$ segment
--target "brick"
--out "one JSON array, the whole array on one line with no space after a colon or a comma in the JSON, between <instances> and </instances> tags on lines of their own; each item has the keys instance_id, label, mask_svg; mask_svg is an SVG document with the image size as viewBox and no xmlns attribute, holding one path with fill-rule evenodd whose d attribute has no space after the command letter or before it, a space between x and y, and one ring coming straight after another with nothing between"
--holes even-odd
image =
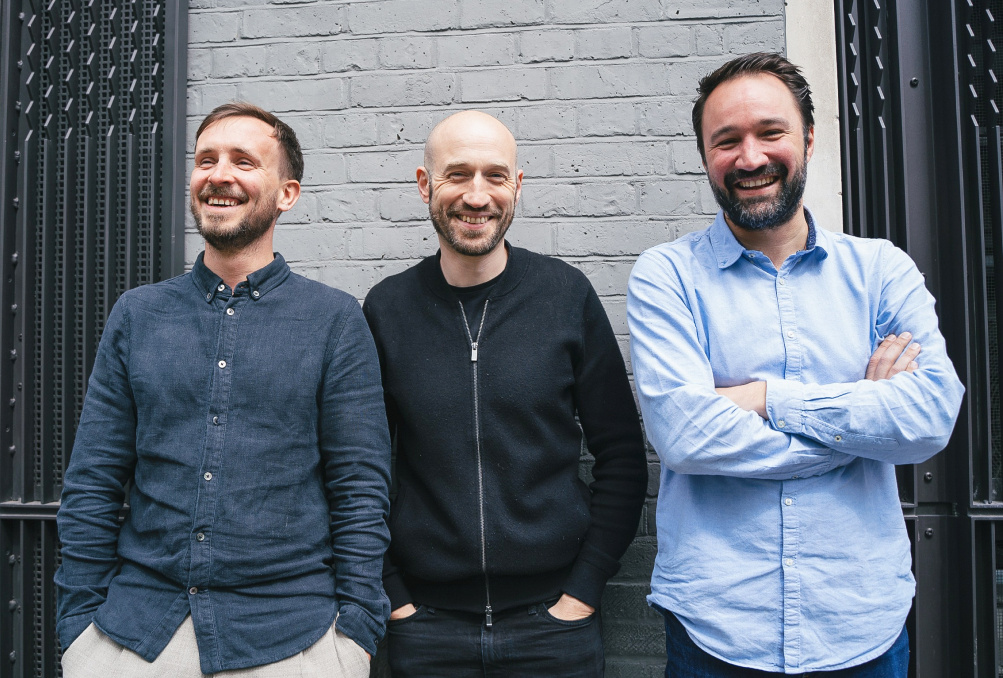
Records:
<instances>
[{"instance_id":1,"label":"brick","mask_svg":"<svg viewBox=\"0 0 1003 678\"><path fill-rule=\"evenodd\" d=\"M580 99L659 95L670 93L670 70L668 64L653 63L617 64L555 67L551 69L551 84L554 97L558 99Z\"/></svg>"},{"instance_id":2,"label":"brick","mask_svg":"<svg viewBox=\"0 0 1003 678\"><path fill-rule=\"evenodd\" d=\"M454 75L447 72L429 72L431 73L387 74L356 76L351 79L350 97L352 105L367 107L388 107L449 104L453 99L455 87Z\"/></svg>"},{"instance_id":3,"label":"brick","mask_svg":"<svg viewBox=\"0 0 1003 678\"><path fill-rule=\"evenodd\" d=\"M679 140L681 141L673 141L669 143L673 171L678 174L694 174L703 175L705 172L699 152L694 142Z\"/></svg>"},{"instance_id":4,"label":"brick","mask_svg":"<svg viewBox=\"0 0 1003 678\"><path fill-rule=\"evenodd\" d=\"M304 227L276 227L274 241L275 250L281 252L286 259L291 262L298 262L307 261L312 262L342 259L346 256L345 237L344 232L330 227L318 228L314 226Z\"/></svg>"},{"instance_id":5,"label":"brick","mask_svg":"<svg viewBox=\"0 0 1003 678\"><path fill-rule=\"evenodd\" d=\"M377 115L369 113L345 113L326 116L323 125L323 140L326 147L345 148L374 145L379 143L377 132Z\"/></svg>"},{"instance_id":6,"label":"brick","mask_svg":"<svg viewBox=\"0 0 1003 678\"><path fill-rule=\"evenodd\" d=\"M664 142L649 141L647 142L617 142L583 145L578 144L557 146L554 150L554 173L559 176L623 176L646 175L665 175L668 167L668 149Z\"/></svg>"},{"instance_id":7,"label":"brick","mask_svg":"<svg viewBox=\"0 0 1003 678\"><path fill-rule=\"evenodd\" d=\"M350 32L357 35L364 34L408 32L415 31L419 32L443 30L457 27L459 19L458 5L456 0L436 0L434 6L423 0L374 0L370 2L354 2L348 6L348 20Z\"/></svg>"},{"instance_id":8,"label":"brick","mask_svg":"<svg viewBox=\"0 0 1003 678\"><path fill-rule=\"evenodd\" d=\"M699 25L694 27L694 40L696 47L696 54L703 56L710 56L724 54L724 27L719 25Z\"/></svg>"},{"instance_id":9,"label":"brick","mask_svg":"<svg viewBox=\"0 0 1003 678\"><path fill-rule=\"evenodd\" d=\"M639 118L638 132L643 135L672 136L693 134L691 117L692 101L688 99L679 98L643 102L638 106Z\"/></svg>"},{"instance_id":10,"label":"brick","mask_svg":"<svg viewBox=\"0 0 1003 678\"><path fill-rule=\"evenodd\" d=\"M643 27L638 30L638 50L640 55L649 58L682 57L692 53L694 38L692 26L682 25L662 24L657 26Z\"/></svg>"},{"instance_id":11,"label":"brick","mask_svg":"<svg viewBox=\"0 0 1003 678\"><path fill-rule=\"evenodd\" d=\"M429 134L436 124L446 116L449 112L431 111L398 111L387 113L380 113L376 115L377 142L384 145L388 145L404 143L418 143L423 145Z\"/></svg>"},{"instance_id":12,"label":"brick","mask_svg":"<svg viewBox=\"0 0 1003 678\"><path fill-rule=\"evenodd\" d=\"M620 560L621 568L613 581L636 581L646 583L650 581L650 577L653 570L657 551L657 539L653 536L641 536L634 539Z\"/></svg>"},{"instance_id":13,"label":"brick","mask_svg":"<svg viewBox=\"0 0 1003 678\"><path fill-rule=\"evenodd\" d=\"M639 221L635 219L625 220L593 219L587 221L570 224L565 228L558 228L558 250L568 255L581 256L624 256L635 257L653 245L672 240L677 236L674 223L663 220ZM618 293L625 294L626 290L625 285Z\"/></svg>"},{"instance_id":14,"label":"brick","mask_svg":"<svg viewBox=\"0 0 1003 678\"><path fill-rule=\"evenodd\" d=\"M418 262L405 260L388 260L375 262L371 261L359 262L347 261L341 262L336 266L327 267L321 270L319 278L322 283L342 290L361 300L374 285L385 278L405 270Z\"/></svg>"},{"instance_id":15,"label":"brick","mask_svg":"<svg viewBox=\"0 0 1003 678\"><path fill-rule=\"evenodd\" d=\"M348 233L348 256L353 259L410 259L423 258L435 253L438 243L434 230L430 227L367 227L351 229Z\"/></svg>"},{"instance_id":16,"label":"brick","mask_svg":"<svg viewBox=\"0 0 1003 678\"><path fill-rule=\"evenodd\" d=\"M219 44L236 40L239 32L240 18L239 12L192 12L189 18L189 30L188 41L189 45L203 43Z\"/></svg>"},{"instance_id":17,"label":"brick","mask_svg":"<svg viewBox=\"0 0 1003 678\"><path fill-rule=\"evenodd\" d=\"M363 189L353 186L340 186L333 189L316 192L318 198L321 220L325 222L342 223L355 223L361 221L373 221L377 217L376 202L376 191L371 189Z\"/></svg>"},{"instance_id":18,"label":"brick","mask_svg":"<svg viewBox=\"0 0 1003 678\"><path fill-rule=\"evenodd\" d=\"M550 146L541 146L521 145L518 150L518 165L524 172L526 180L530 181L534 178L549 177L553 175L553 169L552 150Z\"/></svg>"},{"instance_id":19,"label":"brick","mask_svg":"<svg viewBox=\"0 0 1003 678\"><path fill-rule=\"evenodd\" d=\"M282 118L295 132L302 149L315 149L324 147L323 134L323 115L316 115L311 111L304 114L282 114Z\"/></svg>"},{"instance_id":20,"label":"brick","mask_svg":"<svg viewBox=\"0 0 1003 678\"><path fill-rule=\"evenodd\" d=\"M608 27L588 29L576 31L576 58L584 60L597 60L630 57L632 49L632 32L629 26Z\"/></svg>"},{"instance_id":21,"label":"brick","mask_svg":"<svg viewBox=\"0 0 1003 678\"><path fill-rule=\"evenodd\" d=\"M212 70L213 50L207 49L189 49L187 53L187 77L189 81L199 81L207 79L210 75Z\"/></svg>"},{"instance_id":22,"label":"brick","mask_svg":"<svg viewBox=\"0 0 1003 678\"><path fill-rule=\"evenodd\" d=\"M606 297L602 299L602 303L615 334L626 334L628 331L626 313L626 297Z\"/></svg>"},{"instance_id":23,"label":"brick","mask_svg":"<svg viewBox=\"0 0 1003 678\"><path fill-rule=\"evenodd\" d=\"M187 110L188 114L202 117L219 105L239 99L237 86L230 84L222 84L210 83L201 86L196 90L188 89Z\"/></svg>"},{"instance_id":24,"label":"brick","mask_svg":"<svg viewBox=\"0 0 1003 678\"><path fill-rule=\"evenodd\" d=\"M671 68L667 68L669 76L668 78L669 94L676 95L684 95L692 98L696 98L698 81L704 76L710 73L720 65L716 59L711 61L686 61L672 64Z\"/></svg>"},{"instance_id":25,"label":"brick","mask_svg":"<svg viewBox=\"0 0 1003 678\"><path fill-rule=\"evenodd\" d=\"M554 102L547 102L539 105L524 106L517 109L517 137L520 141L525 140L543 140L576 137L576 106L559 104Z\"/></svg>"},{"instance_id":26,"label":"brick","mask_svg":"<svg viewBox=\"0 0 1003 678\"><path fill-rule=\"evenodd\" d=\"M554 244L555 236L553 223L528 219L516 219L505 236L513 245L525 248L535 252L547 255L553 255L557 253Z\"/></svg>"},{"instance_id":27,"label":"brick","mask_svg":"<svg viewBox=\"0 0 1003 678\"><path fill-rule=\"evenodd\" d=\"M606 657L605 678L663 678L665 670L664 648L662 653L648 658L639 659L634 657L622 658L607 652Z\"/></svg>"},{"instance_id":28,"label":"brick","mask_svg":"<svg viewBox=\"0 0 1003 678\"><path fill-rule=\"evenodd\" d=\"M316 194L310 189L303 191L294 207L290 210L282 214L279 218L279 225L283 227L294 224L310 224L318 221L318 202Z\"/></svg>"},{"instance_id":29,"label":"brick","mask_svg":"<svg viewBox=\"0 0 1003 678\"><path fill-rule=\"evenodd\" d=\"M529 187L524 185L521 203L524 216L533 217L572 216L576 214L577 192L575 187L571 185L538 184L530 183Z\"/></svg>"},{"instance_id":30,"label":"brick","mask_svg":"<svg viewBox=\"0 0 1003 678\"><path fill-rule=\"evenodd\" d=\"M528 31L520 33L520 45L519 56L521 61L525 63L570 61L574 57L575 47L574 33L569 30L547 30L545 31Z\"/></svg>"},{"instance_id":31,"label":"brick","mask_svg":"<svg viewBox=\"0 0 1003 678\"><path fill-rule=\"evenodd\" d=\"M649 606L646 601L646 597L650 592L649 583L611 581L605 588L602 599L603 621L628 620L634 622L645 620L657 625L662 619L661 614Z\"/></svg>"},{"instance_id":32,"label":"brick","mask_svg":"<svg viewBox=\"0 0 1003 678\"><path fill-rule=\"evenodd\" d=\"M640 205L642 213L650 215L665 215L682 216L699 213L698 189L700 182L671 180L645 183L640 185Z\"/></svg>"},{"instance_id":33,"label":"brick","mask_svg":"<svg viewBox=\"0 0 1003 678\"><path fill-rule=\"evenodd\" d=\"M632 214L636 212L636 192L634 186L620 182L609 184L586 184L578 186L579 200L579 214L583 216L608 216ZM608 253L614 254L623 252L608 251Z\"/></svg>"},{"instance_id":34,"label":"brick","mask_svg":"<svg viewBox=\"0 0 1003 678\"><path fill-rule=\"evenodd\" d=\"M547 18L555 24L569 23L588 24L595 23L599 24L617 22L656 21L662 18L662 2L658 0L554 0Z\"/></svg>"},{"instance_id":35,"label":"brick","mask_svg":"<svg viewBox=\"0 0 1003 678\"><path fill-rule=\"evenodd\" d=\"M665 649L664 622L653 620L643 623L628 621L612 620L607 624L604 617L604 644L606 653L610 655L633 656L664 656ZM661 669L664 675L664 663Z\"/></svg>"},{"instance_id":36,"label":"brick","mask_svg":"<svg viewBox=\"0 0 1003 678\"><path fill-rule=\"evenodd\" d=\"M461 28L469 28L520 26L544 23L544 2L540 0L508 0L504 2L486 2L482 0L460 0Z\"/></svg>"},{"instance_id":37,"label":"brick","mask_svg":"<svg viewBox=\"0 0 1003 678\"><path fill-rule=\"evenodd\" d=\"M634 263L633 259L618 260L602 259L581 262L578 267L589 279L597 294L601 296L624 294L627 288L628 279Z\"/></svg>"},{"instance_id":38,"label":"brick","mask_svg":"<svg viewBox=\"0 0 1003 678\"><path fill-rule=\"evenodd\" d=\"M269 45L239 46L215 49L213 53L213 75L220 78L271 75L311 75L320 73L321 49L319 43L305 43L292 48L286 45Z\"/></svg>"},{"instance_id":39,"label":"brick","mask_svg":"<svg viewBox=\"0 0 1003 678\"><path fill-rule=\"evenodd\" d=\"M547 74L543 68L523 68L521 69L499 69L487 71L466 71L459 74L461 95L460 101L467 102L510 101L523 99L536 100L545 98L547 93Z\"/></svg>"},{"instance_id":40,"label":"brick","mask_svg":"<svg viewBox=\"0 0 1003 678\"><path fill-rule=\"evenodd\" d=\"M422 201L416 184L413 183L405 187L397 187L378 190L379 214L381 219L393 222L428 221L428 206ZM429 233L434 233L433 228L430 223L426 223Z\"/></svg>"},{"instance_id":41,"label":"brick","mask_svg":"<svg viewBox=\"0 0 1003 678\"><path fill-rule=\"evenodd\" d=\"M239 94L247 100L257 102L265 108L274 111L313 111L337 109L344 107L343 79L337 78L303 79L277 81L251 80L243 82L239 87Z\"/></svg>"},{"instance_id":42,"label":"brick","mask_svg":"<svg viewBox=\"0 0 1003 678\"><path fill-rule=\"evenodd\" d=\"M785 48L785 33L783 21L776 21L768 22L760 21L753 23L731 24L724 27L724 40L728 52L735 54L743 54L760 51L773 52L783 52Z\"/></svg>"},{"instance_id":43,"label":"brick","mask_svg":"<svg viewBox=\"0 0 1003 678\"><path fill-rule=\"evenodd\" d=\"M345 157L339 153L311 153L304 156L304 183L309 186L315 186L345 183L347 179Z\"/></svg>"},{"instance_id":44,"label":"brick","mask_svg":"<svg viewBox=\"0 0 1003 678\"><path fill-rule=\"evenodd\" d=\"M581 136L600 136L633 135L636 129L635 118L635 103L604 103L581 104L578 108L578 131Z\"/></svg>"},{"instance_id":45,"label":"brick","mask_svg":"<svg viewBox=\"0 0 1003 678\"><path fill-rule=\"evenodd\" d=\"M426 37L409 37L386 37L379 40L379 60L381 67L394 69L429 68L435 65L433 54L434 48L433 39Z\"/></svg>"},{"instance_id":46,"label":"brick","mask_svg":"<svg viewBox=\"0 0 1003 678\"><path fill-rule=\"evenodd\" d=\"M510 33L476 33L465 35L449 35L438 39L438 58L440 67L461 67L503 65L515 64L516 47L515 46L516 36Z\"/></svg>"},{"instance_id":47,"label":"brick","mask_svg":"<svg viewBox=\"0 0 1003 678\"><path fill-rule=\"evenodd\" d=\"M322 49L322 64L325 72L337 72L367 70L375 70L379 68L379 41L374 39L359 39L357 40L339 40L326 42Z\"/></svg>"},{"instance_id":48,"label":"brick","mask_svg":"<svg viewBox=\"0 0 1003 678\"><path fill-rule=\"evenodd\" d=\"M383 151L363 153L354 153L347 156L349 176L352 182L379 183L391 183L412 182L415 178L415 168L422 164L422 152L417 149L406 151Z\"/></svg>"},{"instance_id":49,"label":"brick","mask_svg":"<svg viewBox=\"0 0 1003 678\"><path fill-rule=\"evenodd\" d=\"M700 206L700 213L707 215L714 215L718 212L719 206L707 180L699 183L697 188L699 197L698 201Z\"/></svg>"},{"instance_id":50,"label":"brick","mask_svg":"<svg viewBox=\"0 0 1003 678\"><path fill-rule=\"evenodd\" d=\"M344 6L333 4L322 4L301 7L269 8L247 10L243 14L243 38L272 38L276 37L287 38L292 37L332 35L342 32L344 28Z\"/></svg>"},{"instance_id":51,"label":"brick","mask_svg":"<svg viewBox=\"0 0 1003 678\"><path fill-rule=\"evenodd\" d=\"M703 0L696 2L689 0L664 0L665 10L665 19L714 19L740 17L782 16L784 9L784 0Z\"/></svg>"}]
</instances>

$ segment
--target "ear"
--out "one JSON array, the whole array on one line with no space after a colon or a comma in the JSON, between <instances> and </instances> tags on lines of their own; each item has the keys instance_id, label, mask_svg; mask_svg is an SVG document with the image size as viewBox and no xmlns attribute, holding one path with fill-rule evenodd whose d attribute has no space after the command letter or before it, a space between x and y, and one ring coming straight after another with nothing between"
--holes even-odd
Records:
<instances>
[{"instance_id":1,"label":"ear","mask_svg":"<svg viewBox=\"0 0 1003 678\"><path fill-rule=\"evenodd\" d=\"M280 212L285 212L292 208L299 199L301 191L301 186L299 182L290 178L284 182L279 191L279 196L277 202L277 207Z\"/></svg>"},{"instance_id":2,"label":"ear","mask_svg":"<svg viewBox=\"0 0 1003 678\"><path fill-rule=\"evenodd\" d=\"M416 174L418 189L424 203L428 204L430 201L430 175L427 169L423 166L419 166L416 171Z\"/></svg>"},{"instance_id":3,"label":"ear","mask_svg":"<svg viewBox=\"0 0 1003 678\"><path fill-rule=\"evenodd\" d=\"M807 142L806 149L806 161L811 159L813 154L814 146L814 126L810 126L808 130Z\"/></svg>"},{"instance_id":4,"label":"ear","mask_svg":"<svg viewBox=\"0 0 1003 678\"><path fill-rule=\"evenodd\" d=\"M522 183L524 174L521 169L517 171L516 180L515 203L517 205L521 195Z\"/></svg>"}]
</instances>

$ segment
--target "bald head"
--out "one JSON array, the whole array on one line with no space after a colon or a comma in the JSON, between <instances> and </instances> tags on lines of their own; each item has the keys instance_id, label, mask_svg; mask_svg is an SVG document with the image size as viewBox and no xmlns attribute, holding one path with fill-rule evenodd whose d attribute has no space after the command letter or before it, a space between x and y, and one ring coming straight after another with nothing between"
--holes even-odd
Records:
<instances>
[{"instance_id":1,"label":"bald head","mask_svg":"<svg viewBox=\"0 0 1003 678\"><path fill-rule=\"evenodd\" d=\"M440 161L445 153L447 155L460 144L469 144L491 149L500 155L510 158L513 170L517 164L517 151L515 138L505 125L492 116L479 111L469 110L451 115L437 124L428 136L424 151L424 166L430 171L435 171L436 163Z\"/></svg>"}]
</instances>

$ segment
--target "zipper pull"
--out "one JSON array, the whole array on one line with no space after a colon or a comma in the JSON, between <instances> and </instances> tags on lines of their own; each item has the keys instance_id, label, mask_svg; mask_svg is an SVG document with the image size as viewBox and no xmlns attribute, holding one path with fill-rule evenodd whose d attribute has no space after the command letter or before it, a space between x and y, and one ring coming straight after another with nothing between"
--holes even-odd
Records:
<instances>
[{"instance_id":1,"label":"zipper pull","mask_svg":"<svg viewBox=\"0 0 1003 678\"><path fill-rule=\"evenodd\" d=\"M487 605L485 609L485 623L486 627L490 629L493 623L492 616L492 609L491 605Z\"/></svg>"},{"instance_id":2,"label":"zipper pull","mask_svg":"<svg viewBox=\"0 0 1003 678\"><path fill-rule=\"evenodd\" d=\"M471 343L471 362L477 362L478 344L477 340Z\"/></svg>"}]
</instances>

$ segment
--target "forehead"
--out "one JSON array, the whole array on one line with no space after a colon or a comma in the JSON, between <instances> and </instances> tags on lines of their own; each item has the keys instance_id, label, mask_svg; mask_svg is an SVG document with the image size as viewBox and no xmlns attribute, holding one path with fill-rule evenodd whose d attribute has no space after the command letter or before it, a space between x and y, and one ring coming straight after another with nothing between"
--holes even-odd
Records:
<instances>
[{"instance_id":1,"label":"forehead","mask_svg":"<svg viewBox=\"0 0 1003 678\"><path fill-rule=\"evenodd\" d=\"M440 138L436 140L434 150L435 163L437 167L444 167L448 165L488 165L514 168L516 161L516 144L510 135L492 126L473 124L452 126L442 132Z\"/></svg>"},{"instance_id":2,"label":"forehead","mask_svg":"<svg viewBox=\"0 0 1003 678\"><path fill-rule=\"evenodd\" d=\"M800 110L794 96L785 84L778 78L769 74L755 74L734 78L723 83L713 90L706 100L703 116L703 130L705 137L713 134L716 129L728 126L745 126L763 120L788 120L790 124L800 126L802 121Z\"/></svg>"},{"instance_id":3,"label":"forehead","mask_svg":"<svg viewBox=\"0 0 1003 678\"><path fill-rule=\"evenodd\" d=\"M278 142L273 128L263 121L256 118L243 116L231 116L217 121L206 127L196 141L196 152L207 150L221 150L239 147L264 153L278 150Z\"/></svg>"}]
</instances>

